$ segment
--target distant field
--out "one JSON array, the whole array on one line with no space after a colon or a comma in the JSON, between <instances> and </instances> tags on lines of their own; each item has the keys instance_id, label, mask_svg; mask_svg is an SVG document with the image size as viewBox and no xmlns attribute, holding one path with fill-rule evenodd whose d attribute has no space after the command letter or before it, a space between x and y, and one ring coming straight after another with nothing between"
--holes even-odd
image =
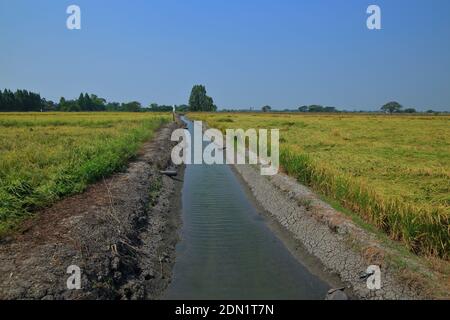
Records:
<instances>
[{"instance_id":1,"label":"distant field","mask_svg":"<svg viewBox=\"0 0 450 320\"><path fill-rule=\"evenodd\" d=\"M8 231L21 219L37 208L47 205L64 196L84 190L88 184L119 169L135 154L142 142L150 138L155 130L163 123L170 120L169 115L142 113L0 113L0 234Z\"/></svg>"},{"instance_id":2,"label":"distant field","mask_svg":"<svg viewBox=\"0 0 450 320\"><path fill-rule=\"evenodd\" d=\"M450 116L401 116L336 114L332 115L304 114L258 114L226 113L210 114L190 113L189 118L207 121L210 126L221 129L230 128L279 128L281 143L281 164L285 171L319 192L340 202L342 206L357 213L366 220L385 232L392 238L404 242L413 252L438 256L448 259L450 246Z\"/></svg>"}]
</instances>

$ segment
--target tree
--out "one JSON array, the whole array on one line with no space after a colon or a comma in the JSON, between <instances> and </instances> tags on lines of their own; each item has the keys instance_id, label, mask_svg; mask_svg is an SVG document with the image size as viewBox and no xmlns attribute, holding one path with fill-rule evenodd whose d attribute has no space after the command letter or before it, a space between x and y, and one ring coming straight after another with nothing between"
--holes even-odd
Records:
<instances>
[{"instance_id":1,"label":"tree","mask_svg":"<svg viewBox=\"0 0 450 320\"><path fill-rule=\"evenodd\" d=\"M94 110L93 106L92 101L89 94L85 93L84 98L84 103L85 103L83 107L80 106L82 111L92 111Z\"/></svg>"},{"instance_id":2,"label":"tree","mask_svg":"<svg viewBox=\"0 0 450 320\"><path fill-rule=\"evenodd\" d=\"M42 100L41 111L55 111L57 110L56 105L53 101L49 100L47 100L43 98Z\"/></svg>"},{"instance_id":3,"label":"tree","mask_svg":"<svg viewBox=\"0 0 450 320\"><path fill-rule=\"evenodd\" d=\"M189 106L184 104L182 105L180 105L176 106L176 111L181 112L185 112L189 111Z\"/></svg>"},{"instance_id":4,"label":"tree","mask_svg":"<svg viewBox=\"0 0 450 320\"><path fill-rule=\"evenodd\" d=\"M66 106L66 101L64 97L61 97L59 102L58 109L60 111L64 111L64 110Z\"/></svg>"},{"instance_id":5,"label":"tree","mask_svg":"<svg viewBox=\"0 0 450 320\"><path fill-rule=\"evenodd\" d=\"M106 105L105 107L106 111L123 111L121 107L120 103L116 102L111 102L107 104Z\"/></svg>"},{"instance_id":6,"label":"tree","mask_svg":"<svg viewBox=\"0 0 450 320\"><path fill-rule=\"evenodd\" d=\"M169 105L158 105L157 103L154 103L150 104L149 108L148 109L147 107L148 111L157 112L172 112L173 110L173 106Z\"/></svg>"},{"instance_id":7,"label":"tree","mask_svg":"<svg viewBox=\"0 0 450 320\"><path fill-rule=\"evenodd\" d=\"M0 111L17 111L21 112L34 111L40 111L43 105L44 101L39 94L20 89L13 92L7 89L3 89L3 93L0 89Z\"/></svg>"},{"instance_id":8,"label":"tree","mask_svg":"<svg viewBox=\"0 0 450 320\"><path fill-rule=\"evenodd\" d=\"M309 112L324 112L324 107L320 105L310 105L309 108Z\"/></svg>"},{"instance_id":9,"label":"tree","mask_svg":"<svg viewBox=\"0 0 450 320\"><path fill-rule=\"evenodd\" d=\"M79 97L77 101L77 103L81 109L81 110L85 110L87 105L87 102L83 93L80 93Z\"/></svg>"},{"instance_id":10,"label":"tree","mask_svg":"<svg viewBox=\"0 0 450 320\"><path fill-rule=\"evenodd\" d=\"M262 109L263 112L270 112L271 111L271 107L267 105L265 106L263 106Z\"/></svg>"},{"instance_id":11,"label":"tree","mask_svg":"<svg viewBox=\"0 0 450 320\"><path fill-rule=\"evenodd\" d=\"M78 99L76 100L67 100L63 97L61 97L60 100L58 108L59 111L70 112L74 112L83 111L78 103Z\"/></svg>"},{"instance_id":12,"label":"tree","mask_svg":"<svg viewBox=\"0 0 450 320\"><path fill-rule=\"evenodd\" d=\"M122 107L124 111L131 112L137 112L141 111L142 106L140 105L142 104L136 101L132 101L132 102L122 104Z\"/></svg>"},{"instance_id":13,"label":"tree","mask_svg":"<svg viewBox=\"0 0 450 320\"><path fill-rule=\"evenodd\" d=\"M403 111L406 113L416 113L416 110L413 108L408 108Z\"/></svg>"},{"instance_id":14,"label":"tree","mask_svg":"<svg viewBox=\"0 0 450 320\"><path fill-rule=\"evenodd\" d=\"M403 107L397 102L393 101L387 103L381 107L381 110L387 113L393 114L392 113L400 112Z\"/></svg>"},{"instance_id":15,"label":"tree","mask_svg":"<svg viewBox=\"0 0 450 320\"><path fill-rule=\"evenodd\" d=\"M324 112L333 113L337 112L336 108L331 106L328 106L324 108Z\"/></svg>"},{"instance_id":16,"label":"tree","mask_svg":"<svg viewBox=\"0 0 450 320\"><path fill-rule=\"evenodd\" d=\"M10 90L4 89L2 97L3 97L3 110L1 111L13 111L15 106L15 102L14 95Z\"/></svg>"},{"instance_id":17,"label":"tree","mask_svg":"<svg viewBox=\"0 0 450 320\"><path fill-rule=\"evenodd\" d=\"M190 97L189 100L189 107L190 111L216 111L217 107L215 106L212 98L208 96L206 90L205 86L201 85L194 85L191 91Z\"/></svg>"},{"instance_id":18,"label":"tree","mask_svg":"<svg viewBox=\"0 0 450 320\"><path fill-rule=\"evenodd\" d=\"M106 105L105 107L106 101L106 100L97 96L98 95L92 94L91 94L89 99L92 106L92 110L95 111L105 111L106 109Z\"/></svg>"},{"instance_id":19,"label":"tree","mask_svg":"<svg viewBox=\"0 0 450 320\"><path fill-rule=\"evenodd\" d=\"M308 112L308 106L302 106L298 108L299 112Z\"/></svg>"}]
</instances>

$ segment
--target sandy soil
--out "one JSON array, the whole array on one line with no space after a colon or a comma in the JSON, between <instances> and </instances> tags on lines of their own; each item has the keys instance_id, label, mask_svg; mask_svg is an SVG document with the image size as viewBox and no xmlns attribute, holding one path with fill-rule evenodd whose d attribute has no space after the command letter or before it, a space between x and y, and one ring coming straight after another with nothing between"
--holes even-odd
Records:
<instances>
[{"instance_id":1,"label":"sandy soil","mask_svg":"<svg viewBox=\"0 0 450 320\"><path fill-rule=\"evenodd\" d=\"M170 155L171 149L170 134L178 124L170 124L160 129L155 135L154 139L144 145L141 151L124 172L118 173L91 186L82 194L69 197L44 210L36 213L33 218L23 223L20 232L0 241L0 299L156 299L160 297L170 281L175 255L175 245L178 240L177 229L181 221L179 213L181 187L184 168L171 166ZM70 275L66 273L69 265L76 265L81 268L82 278L82 288L78 290L67 290L66 281ZM160 171L168 168L175 169L179 172L178 178L172 179L161 175Z\"/></svg>"}]
</instances>

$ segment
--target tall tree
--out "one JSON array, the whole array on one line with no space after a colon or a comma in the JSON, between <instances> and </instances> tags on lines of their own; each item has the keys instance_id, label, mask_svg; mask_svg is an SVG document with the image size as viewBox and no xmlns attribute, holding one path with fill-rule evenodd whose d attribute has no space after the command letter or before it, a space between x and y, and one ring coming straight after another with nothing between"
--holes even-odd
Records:
<instances>
[{"instance_id":1,"label":"tall tree","mask_svg":"<svg viewBox=\"0 0 450 320\"><path fill-rule=\"evenodd\" d=\"M389 102L382 106L381 109L382 111L387 112L391 114L393 113L400 112L403 107L402 106L402 105L395 101L391 101L393 102Z\"/></svg>"},{"instance_id":2,"label":"tall tree","mask_svg":"<svg viewBox=\"0 0 450 320\"><path fill-rule=\"evenodd\" d=\"M84 97L84 101L85 103L84 108L81 109L84 111L92 111L94 110L93 106L92 101L88 93L85 93Z\"/></svg>"},{"instance_id":3,"label":"tall tree","mask_svg":"<svg viewBox=\"0 0 450 320\"><path fill-rule=\"evenodd\" d=\"M270 112L272 108L270 106L266 105L267 106L263 106L262 109L263 112Z\"/></svg>"},{"instance_id":4,"label":"tall tree","mask_svg":"<svg viewBox=\"0 0 450 320\"><path fill-rule=\"evenodd\" d=\"M83 110L86 108L86 104L85 97L83 93L80 93L79 97L77 101L78 105L82 111Z\"/></svg>"},{"instance_id":5,"label":"tall tree","mask_svg":"<svg viewBox=\"0 0 450 320\"><path fill-rule=\"evenodd\" d=\"M216 111L217 107L215 106L212 98L208 96L206 90L205 86L201 85L194 85L192 89L191 94L189 100L189 107L190 111Z\"/></svg>"},{"instance_id":6,"label":"tall tree","mask_svg":"<svg viewBox=\"0 0 450 320\"><path fill-rule=\"evenodd\" d=\"M97 96L98 95L92 94L91 93L90 98L93 108L94 111L105 111L106 109L106 105L105 107L106 101L106 100Z\"/></svg>"},{"instance_id":7,"label":"tall tree","mask_svg":"<svg viewBox=\"0 0 450 320\"><path fill-rule=\"evenodd\" d=\"M59 101L58 110L59 111L68 111L66 110L67 106L66 99L63 97L61 97Z\"/></svg>"},{"instance_id":8,"label":"tall tree","mask_svg":"<svg viewBox=\"0 0 450 320\"><path fill-rule=\"evenodd\" d=\"M4 102L3 93L0 89L0 112L6 111L5 110L5 106Z\"/></svg>"}]
</instances>

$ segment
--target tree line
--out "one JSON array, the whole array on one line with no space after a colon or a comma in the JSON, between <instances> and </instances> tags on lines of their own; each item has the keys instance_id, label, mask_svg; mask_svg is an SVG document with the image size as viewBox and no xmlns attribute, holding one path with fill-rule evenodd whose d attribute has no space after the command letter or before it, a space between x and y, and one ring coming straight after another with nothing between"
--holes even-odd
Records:
<instances>
[{"instance_id":1,"label":"tree line","mask_svg":"<svg viewBox=\"0 0 450 320\"><path fill-rule=\"evenodd\" d=\"M190 108L189 106L185 104L172 106L173 105L158 105L157 103L153 103L149 105L148 111L159 112L172 112L174 107L177 112L186 112L190 110Z\"/></svg>"},{"instance_id":2,"label":"tree line","mask_svg":"<svg viewBox=\"0 0 450 320\"><path fill-rule=\"evenodd\" d=\"M393 101L394 102L389 102L384 105L380 108L380 111L387 113L416 113L417 111L413 108L409 108L403 109L403 106L397 102ZM322 113L320 112L330 113L341 112L334 107L328 106L315 105L311 105L309 106L302 106L298 108L299 113L300 112L307 112Z\"/></svg>"},{"instance_id":3,"label":"tree line","mask_svg":"<svg viewBox=\"0 0 450 320\"><path fill-rule=\"evenodd\" d=\"M129 111L131 112L142 111L142 107L140 103L136 101L126 103L108 102L105 99L101 98L94 94L82 93L79 95L78 99L73 99L71 100L61 97L59 103L54 103L53 101L42 98L40 94L25 90L17 90L14 92L5 88L4 91L0 90L0 112L9 112L54 111L76 112L81 111L85 112L90 111Z\"/></svg>"},{"instance_id":4,"label":"tree line","mask_svg":"<svg viewBox=\"0 0 450 320\"><path fill-rule=\"evenodd\" d=\"M299 107L296 110L286 109L277 112L294 112L299 111L297 112L326 113L336 113L345 112L343 113L352 112L382 112L390 114L397 113L415 113L420 112L413 108L404 108L399 102L393 101L385 104L381 107L379 111L367 111L363 110L357 111L343 111L339 110L335 107L329 106L315 105L306 105ZM272 107L266 105L261 108L261 112L272 112ZM426 113L435 113L432 109L426 111Z\"/></svg>"},{"instance_id":5,"label":"tree line","mask_svg":"<svg viewBox=\"0 0 450 320\"><path fill-rule=\"evenodd\" d=\"M74 112L88 112L92 111L99 112L103 111L124 112L139 112L144 110L140 102L136 101L133 101L125 103L111 102L107 102L105 99L101 98L94 94L81 93L78 99L71 100L67 100L63 97L60 98L59 104L55 107L55 111Z\"/></svg>"},{"instance_id":6,"label":"tree line","mask_svg":"<svg viewBox=\"0 0 450 320\"><path fill-rule=\"evenodd\" d=\"M25 112L26 111L41 111L42 108L46 101L40 97L40 95L36 93L30 92L26 90L18 90L15 92L10 91L12 90L4 89L4 91L0 91L0 112L2 111L6 112L11 111Z\"/></svg>"},{"instance_id":7,"label":"tree line","mask_svg":"<svg viewBox=\"0 0 450 320\"><path fill-rule=\"evenodd\" d=\"M17 90L14 92L8 89L0 90L0 112L54 111L75 112L103 111L122 112L172 112L174 106L177 112L198 111L212 112L217 111L217 107L211 97L207 95L205 86L201 85L193 85L189 99L189 104L175 105L160 105L153 103L147 107L143 107L139 101L133 101L124 103L112 102L107 102L106 99L99 97L95 94L81 93L77 99L70 100L61 97L58 103L41 98L40 94L25 90ZM286 109L277 112L296 112L326 113L347 112L349 111L341 111L334 107L313 104L308 106L306 105L299 107L295 110ZM413 108L404 108L399 102L393 101L387 103L381 107L379 111L390 114L399 113L416 113L417 111ZM267 104L261 108L261 112L271 112L272 108ZM248 110L224 110L221 111L252 111L252 109ZM434 113L434 110L428 110L427 113ZM367 111L358 111L361 112L369 112Z\"/></svg>"},{"instance_id":8,"label":"tree line","mask_svg":"<svg viewBox=\"0 0 450 320\"><path fill-rule=\"evenodd\" d=\"M140 102L136 101L126 102L128 103L107 102L106 99L99 97L95 94L81 93L77 99L68 99L61 97L58 103L41 98L40 94L27 91L28 90L16 90L16 92L6 89L2 92L0 89L0 112L8 112L47 111L78 112L88 112L93 111L98 112L102 111L127 112L143 112L147 111L154 112L171 112L174 106L168 105L160 105L153 103L148 107L143 107ZM205 86L201 85L194 85L189 99L189 105L184 104L175 106L176 111L180 112L195 111L216 111L217 107L214 103L212 98L207 95Z\"/></svg>"},{"instance_id":9,"label":"tree line","mask_svg":"<svg viewBox=\"0 0 450 320\"><path fill-rule=\"evenodd\" d=\"M391 101L393 102L389 102L382 106L380 110L383 112L391 114L394 113L415 113L417 112L416 109L412 108L408 108L404 109L402 105L399 103L395 101ZM427 113L433 112L432 110L428 110Z\"/></svg>"}]
</instances>

